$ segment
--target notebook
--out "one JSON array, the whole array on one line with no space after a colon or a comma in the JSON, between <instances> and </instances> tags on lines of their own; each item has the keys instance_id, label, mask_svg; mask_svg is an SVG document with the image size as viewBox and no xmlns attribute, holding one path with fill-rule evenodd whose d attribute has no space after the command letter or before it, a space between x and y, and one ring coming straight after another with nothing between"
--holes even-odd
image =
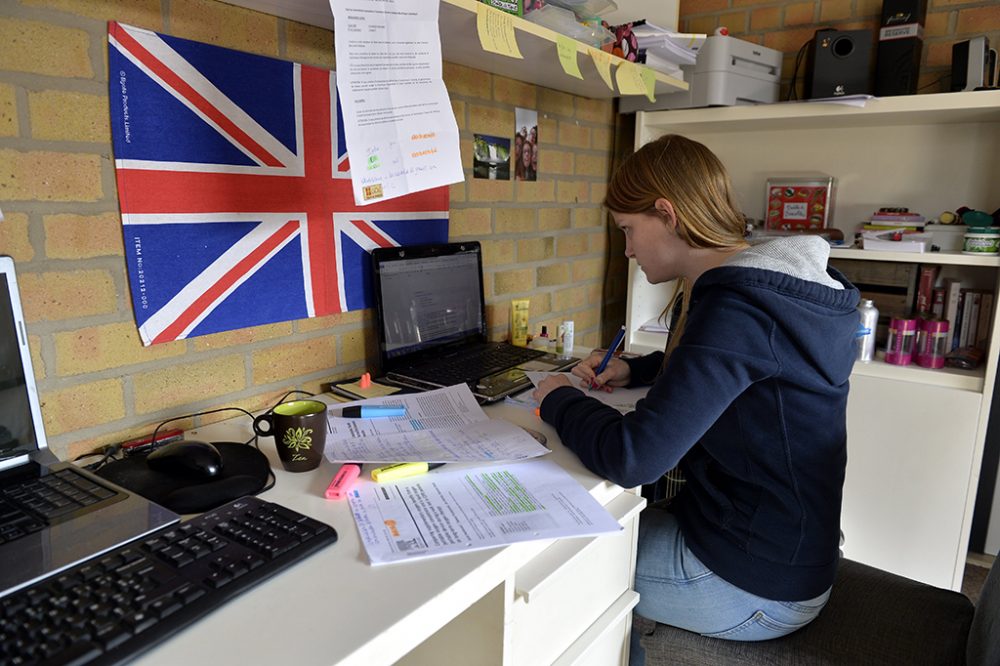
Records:
<instances>
[{"instance_id":1,"label":"notebook","mask_svg":"<svg viewBox=\"0 0 1000 666\"><path fill-rule=\"evenodd\" d=\"M62 463L49 451L43 426L13 261L10 257L0 256L0 597L57 573L64 569L179 520L179 516L69 463Z\"/></svg>"},{"instance_id":2,"label":"notebook","mask_svg":"<svg viewBox=\"0 0 1000 666\"><path fill-rule=\"evenodd\" d=\"M373 249L372 256L380 365L387 381L423 391L466 382L480 403L490 403L532 386L524 371L552 371L571 367L577 360L501 342L489 342L487 336L481 250L480 243L470 242Z\"/></svg>"}]
</instances>

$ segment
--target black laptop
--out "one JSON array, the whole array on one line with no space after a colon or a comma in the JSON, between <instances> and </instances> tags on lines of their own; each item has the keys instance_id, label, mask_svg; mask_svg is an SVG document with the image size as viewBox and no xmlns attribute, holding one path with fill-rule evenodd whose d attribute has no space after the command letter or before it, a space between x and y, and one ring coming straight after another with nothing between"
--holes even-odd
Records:
<instances>
[{"instance_id":1,"label":"black laptop","mask_svg":"<svg viewBox=\"0 0 1000 666\"><path fill-rule=\"evenodd\" d=\"M382 374L388 382L419 390L426 390L466 383L481 403L493 402L532 386L524 371L554 371L573 366L577 360L501 342L489 342L487 336L481 250L480 243L468 242L373 249L372 254L379 351Z\"/></svg>"},{"instance_id":2,"label":"black laptop","mask_svg":"<svg viewBox=\"0 0 1000 666\"><path fill-rule=\"evenodd\" d=\"M0 256L0 597L160 528L179 521L178 515L69 463L61 463L48 449L35 382L13 263L10 257Z\"/></svg>"}]
</instances>

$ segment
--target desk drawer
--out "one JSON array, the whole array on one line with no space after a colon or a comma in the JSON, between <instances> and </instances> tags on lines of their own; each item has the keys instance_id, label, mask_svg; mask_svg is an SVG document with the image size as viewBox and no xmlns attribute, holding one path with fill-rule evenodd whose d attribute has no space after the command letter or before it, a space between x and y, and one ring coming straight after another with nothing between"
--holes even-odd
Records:
<instances>
[{"instance_id":1,"label":"desk drawer","mask_svg":"<svg viewBox=\"0 0 1000 666\"><path fill-rule=\"evenodd\" d=\"M551 663L567 649L629 589L633 581L638 516L645 503L644 498L628 493L623 493L609 502L606 508L624 528L620 533L598 537L558 540L515 574L513 598L506 620L507 664Z\"/></svg>"}]
</instances>

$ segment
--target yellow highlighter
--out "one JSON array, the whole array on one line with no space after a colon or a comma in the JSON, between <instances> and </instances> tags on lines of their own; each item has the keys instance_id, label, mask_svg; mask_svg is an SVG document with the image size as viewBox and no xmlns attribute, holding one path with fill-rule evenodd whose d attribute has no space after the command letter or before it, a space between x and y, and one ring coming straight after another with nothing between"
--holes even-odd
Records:
<instances>
[{"instance_id":1,"label":"yellow highlighter","mask_svg":"<svg viewBox=\"0 0 1000 666\"><path fill-rule=\"evenodd\" d=\"M432 469L442 466L445 463L409 462L389 465L372 470L371 476L374 481L380 483L389 482L417 475L423 474Z\"/></svg>"}]
</instances>

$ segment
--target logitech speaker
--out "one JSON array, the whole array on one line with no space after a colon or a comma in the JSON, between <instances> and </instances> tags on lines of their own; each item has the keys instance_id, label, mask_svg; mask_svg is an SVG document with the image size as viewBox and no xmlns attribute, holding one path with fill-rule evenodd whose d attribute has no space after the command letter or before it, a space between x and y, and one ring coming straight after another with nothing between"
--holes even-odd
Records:
<instances>
[{"instance_id":1,"label":"logitech speaker","mask_svg":"<svg viewBox=\"0 0 1000 666\"><path fill-rule=\"evenodd\" d=\"M871 30L856 30L842 31L831 29L824 29L816 32L813 40L808 49L809 57L805 80L805 97L811 99L871 94L871 63L873 34Z\"/></svg>"},{"instance_id":2,"label":"logitech speaker","mask_svg":"<svg viewBox=\"0 0 1000 666\"><path fill-rule=\"evenodd\" d=\"M922 49L924 24L927 7L927 0L883 0L882 20L878 41L874 91L876 96L887 96L915 94L917 90Z\"/></svg>"}]
</instances>

